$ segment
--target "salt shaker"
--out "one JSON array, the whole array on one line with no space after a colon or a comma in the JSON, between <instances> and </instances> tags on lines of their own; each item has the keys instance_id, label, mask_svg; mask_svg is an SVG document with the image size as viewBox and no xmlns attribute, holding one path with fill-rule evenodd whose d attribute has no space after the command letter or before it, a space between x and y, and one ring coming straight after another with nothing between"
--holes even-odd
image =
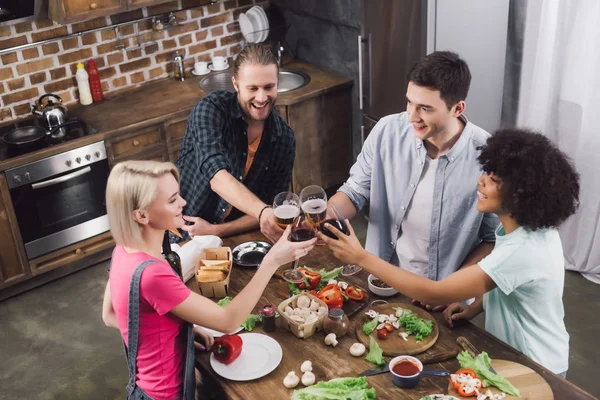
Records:
<instances>
[{"instance_id":1,"label":"salt shaker","mask_svg":"<svg viewBox=\"0 0 600 400\"><path fill-rule=\"evenodd\" d=\"M174 79L180 81L184 81L185 79L184 68L184 60L183 56L178 53L177 52L174 56L173 61L173 72L174 70L173 77Z\"/></svg>"}]
</instances>

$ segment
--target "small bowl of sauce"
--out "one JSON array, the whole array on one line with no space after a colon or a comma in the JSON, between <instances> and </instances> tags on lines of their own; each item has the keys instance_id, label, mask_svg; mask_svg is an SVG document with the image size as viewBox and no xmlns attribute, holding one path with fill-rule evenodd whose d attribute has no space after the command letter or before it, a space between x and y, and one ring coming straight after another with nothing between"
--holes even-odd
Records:
<instances>
[{"instance_id":1,"label":"small bowl of sauce","mask_svg":"<svg viewBox=\"0 0 600 400\"><path fill-rule=\"evenodd\" d=\"M389 364L393 382L396 386L404 388L413 388L418 384L423 367L422 363L417 358L409 356L398 356L391 360Z\"/></svg>"}]
</instances>

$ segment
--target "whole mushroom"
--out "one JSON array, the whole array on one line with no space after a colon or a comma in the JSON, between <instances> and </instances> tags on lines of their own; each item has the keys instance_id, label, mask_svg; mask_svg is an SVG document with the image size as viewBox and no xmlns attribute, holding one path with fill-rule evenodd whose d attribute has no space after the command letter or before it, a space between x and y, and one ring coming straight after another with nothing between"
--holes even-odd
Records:
<instances>
[{"instance_id":1,"label":"whole mushroom","mask_svg":"<svg viewBox=\"0 0 600 400\"><path fill-rule=\"evenodd\" d=\"M337 338L335 333L330 333L325 337L324 342L326 345L330 345L334 347L338 344Z\"/></svg>"},{"instance_id":2,"label":"whole mushroom","mask_svg":"<svg viewBox=\"0 0 600 400\"><path fill-rule=\"evenodd\" d=\"M286 388L293 388L297 386L300 381L300 379L293 370L284 377L283 383Z\"/></svg>"}]
</instances>

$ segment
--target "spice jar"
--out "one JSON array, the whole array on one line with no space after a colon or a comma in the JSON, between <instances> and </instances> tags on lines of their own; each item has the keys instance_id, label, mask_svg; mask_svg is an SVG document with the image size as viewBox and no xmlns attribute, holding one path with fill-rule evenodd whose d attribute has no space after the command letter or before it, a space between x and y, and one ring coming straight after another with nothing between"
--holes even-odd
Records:
<instances>
[{"instance_id":1,"label":"spice jar","mask_svg":"<svg viewBox=\"0 0 600 400\"><path fill-rule=\"evenodd\" d=\"M323 322L323 328L326 334L333 333L335 334L337 338L344 336L348 332L350 323L348 318L342 308L333 308L329 310L327 318Z\"/></svg>"},{"instance_id":2,"label":"spice jar","mask_svg":"<svg viewBox=\"0 0 600 400\"><path fill-rule=\"evenodd\" d=\"M262 318L262 327L265 332L271 332L275 331L276 327L275 322L275 308L272 304L264 305L260 311L260 314Z\"/></svg>"}]
</instances>

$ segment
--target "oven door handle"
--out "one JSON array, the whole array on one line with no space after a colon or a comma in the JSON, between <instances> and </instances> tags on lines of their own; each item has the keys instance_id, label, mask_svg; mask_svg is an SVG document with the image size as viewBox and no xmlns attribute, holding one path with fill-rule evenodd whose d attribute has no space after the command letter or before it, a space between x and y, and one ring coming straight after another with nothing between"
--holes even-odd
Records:
<instances>
[{"instance_id":1,"label":"oven door handle","mask_svg":"<svg viewBox=\"0 0 600 400\"><path fill-rule=\"evenodd\" d=\"M91 167L87 165L87 167L69 174L56 178L32 184L32 189L39 189L62 183L91 172Z\"/></svg>"}]
</instances>

